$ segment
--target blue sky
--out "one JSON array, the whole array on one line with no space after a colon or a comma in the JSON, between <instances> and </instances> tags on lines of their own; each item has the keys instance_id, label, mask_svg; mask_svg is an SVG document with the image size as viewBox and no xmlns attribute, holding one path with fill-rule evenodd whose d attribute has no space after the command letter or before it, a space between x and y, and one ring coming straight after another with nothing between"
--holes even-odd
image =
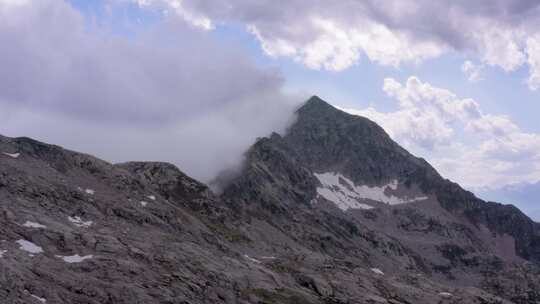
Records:
<instances>
[{"instance_id":1,"label":"blue sky","mask_svg":"<svg viewBox=\"0 0 540 304\"><path fill-rule=\"evenodd\" d=\"M292 109L306 97L316 94L350 113L366 116L380 124L395 140L414 153L427 159L444 175L473 190L491 191L518 184L531 184L540 181L540 125L536 118L540 112L540 23L538 2L527 0L506 1L502 0L442 3L425 0L356 1L347 6L340 2L292 0L277 6L270 1L196 0L76 0L62 1L0 0L0 55L6 79L14 79L13 85L4 87L0 99L4 121L0 128L8 135L26 135L87 151L112 161L138 158L172 161L201 180L209 180L219 169L239 163L242 153L257 137L285 127ZM193 143L189 148L177 144L166 150L157 148L171 138ZM156 144L140 147L140 132L155 140ZM77 137L65 130L80 129ZM26 124L36 117L39 124Z\"/></svg>"}]
</instances>

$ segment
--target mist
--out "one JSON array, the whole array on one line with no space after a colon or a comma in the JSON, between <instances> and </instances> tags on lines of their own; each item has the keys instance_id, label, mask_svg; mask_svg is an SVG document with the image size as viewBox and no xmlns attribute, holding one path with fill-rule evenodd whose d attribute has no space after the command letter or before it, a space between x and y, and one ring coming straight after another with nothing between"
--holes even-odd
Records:
<instances>
[{"instance_id":1,"label":"mist","mask_svg":"<svg viewBox=\"0 0 540 304\"><path fill-rule=\"evenodd\" d=\"M219 41L208 32L190 27L172 17L127 36L119 35L89 22L75 9L63 1L45 1L0 6L0 118L0 133L7 136L26 136L92 154L111 162L120 162L132 160L163 161L174 163L184 172L203 181L209 181L222 170L237 166L241 163L243 154L256 139L273 131L282 132L293 119L294 108L306 98L283 93L284 80L278 69L258 67L248 55L223 39Z\"/></svg>"}]
</instances>

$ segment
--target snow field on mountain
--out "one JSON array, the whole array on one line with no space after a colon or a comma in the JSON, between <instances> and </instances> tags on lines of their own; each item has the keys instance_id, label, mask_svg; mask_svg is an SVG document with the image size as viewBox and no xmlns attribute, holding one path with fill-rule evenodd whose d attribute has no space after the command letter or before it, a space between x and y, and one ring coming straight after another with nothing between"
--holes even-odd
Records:
<instances>
[{"instance_id":1,"label":"snow field on mountain","mask_svg":"<svg viewBox=\"0 0 540 304\"><path fill-rule=\"evenodd\" d=\"M365 185L357 185L349 179L339 173L327 172L329 173L314 173L315 177L318 179L322 186L317 188L317 193L326 199L335 203L337 207L345 211L349 209L371 209L375 207L358 201L367 199L391 205L395 205L414 202L429 199L425 196L421 196L413 198L401 198L387 193L387 190L397 191L399 185L397 180L394 180L388 184L381 186L376 186L372 187Z\"/></svg>"}]
</instances>

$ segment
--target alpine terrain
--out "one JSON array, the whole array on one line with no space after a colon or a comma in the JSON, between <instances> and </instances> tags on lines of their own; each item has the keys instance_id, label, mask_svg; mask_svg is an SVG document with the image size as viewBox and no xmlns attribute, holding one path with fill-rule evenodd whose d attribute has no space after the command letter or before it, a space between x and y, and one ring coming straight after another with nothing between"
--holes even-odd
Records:
<instances>
[{"instance_id":1,"label":"alpine terrain","mask_svg":"<svg viewBox=\"0 0 540 304\"><path fill-rule=\"evenodd\" d=\"M382 128L370 120L342 112L317 97L313 97L296 111L296 119L283 136L278 134L258 139L246 153L244 163L239 172L216 179L211 188L189 177L171 164L151 162L108 163L97 158L26 138L0 137L0 303L132 304L141 303L195 304L200 303L336 304L369 303L388 304L447 303L510 304L540 303L540 226L513 206L484 201L441 176L424 160L412 155L393 141Z\"/></svg>"}]
</instances>

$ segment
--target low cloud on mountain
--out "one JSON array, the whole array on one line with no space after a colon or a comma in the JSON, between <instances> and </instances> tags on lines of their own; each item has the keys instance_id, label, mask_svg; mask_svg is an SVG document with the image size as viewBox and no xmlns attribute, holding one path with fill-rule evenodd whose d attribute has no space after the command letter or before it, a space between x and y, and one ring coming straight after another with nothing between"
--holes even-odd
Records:
<instances>
[{"instance_id":1,"label":"low cloud on mountain","mask_svg":"<svg viewBox=\"0 0 540 304\"><path fill-rule=\"evenodd\" d=\"M63 1L11 1L1 0L0 5L0 115L0 129L7 135L24 135L58 143L74 149L86 150L112 161L122 161L134 159L153 159L174 162L189 173L201 179L208 179L224 168L238 163L244 150L259 136L265 135L274 130L282 130L291 119L294 103L282 91L284 80L278 70L259 68L238 48L222 39L218 42L210 33L187 26L177 18L166 18L129 36L117 34L82 15L80 11Z\"/></svg>"}]
</instances>

